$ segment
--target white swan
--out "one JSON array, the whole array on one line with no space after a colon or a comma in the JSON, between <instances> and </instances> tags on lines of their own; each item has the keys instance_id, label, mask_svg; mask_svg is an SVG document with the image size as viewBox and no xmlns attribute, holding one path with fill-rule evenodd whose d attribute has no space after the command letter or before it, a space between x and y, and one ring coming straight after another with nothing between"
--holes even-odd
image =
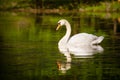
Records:
<instances>
[{"instance_id":1,"label":"white swan","mask_svg":"<svg viewBox=\"0 0 120 80\"><path fill-rule=\"evenodd\" d=\"M74 52L79 52L79 49L76 49L82 46L81 45L83 46L84 44L84 46L87 45L92 45L101 43L101 41L105 38L103 36L97 37L96 35L85 33L80 33L75 35L70 38L71 31L71 27L69 22L67 20L63 19L62 19L58 21L58 25L56 29L57 31L61 26L65 25L67 30L65 35L63 37L59 42L58 45L59 50L62 52L63 50L63 52L68 50L73 52L76 51Z\"/></svg>"}]
</instances>

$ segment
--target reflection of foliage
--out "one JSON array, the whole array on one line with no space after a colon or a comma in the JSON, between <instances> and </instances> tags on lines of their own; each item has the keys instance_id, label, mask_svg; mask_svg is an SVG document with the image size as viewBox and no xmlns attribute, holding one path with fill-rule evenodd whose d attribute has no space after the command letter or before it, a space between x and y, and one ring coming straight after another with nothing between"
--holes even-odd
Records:
<instances>
[{"instance_id":1,"label":"reflection of foliage","mask_svg":"<svg viewBox=\"0 0 120 80\"><path fill-rule=\"evenodd\" d=\"M1 50L3 52L3 56L2 60L4 63L5 69L4 67L6 73L9 72L13 73L12 76L13 78L13 75L17 75L21 80L25 80L21 78L37 79L62 80L66 79L66 80L70 79L71 80L83 78L84 80L90 78L96 77L100 79L102 75L100 74L104 73L102 70L103 64L107 69L107 65L104 65L101 61L100 63L99 58L103 60L102 56L95 58L94 59L96 60L91 59L77 60L73 59L72 67L68 72L67 70L67 75L63 74L65 75L60 74L58 70L57 69L56 61L61 58L60 56L64 57L62 56L64 55L58 54L57 45L58 39L60 39L65 32L63 29L57 32L55 30L57 23L58 20L64 17L68 19L72 25L73 33L83 32L94 33L100 35L107 35L112 34L112 30L110 27L114 26L110 24L103 26L107 23L113 22L109 19L106 19L97 17L92 15L92 17L89 17L91 16L85 14L85 15L80 14L75 16L69 17L72 15L68 15L66 14L61 16L59 15L49 15L37 16L39 20L36 23L36 17L33 16L35 15L20 13L12 13L8 12L6 13L0 13L0 40L2 45ZM112 60L107 60L105 57L106 62L108 62ZM116 65L115 63L112 67L114 68ZM113 70L115 76L115 74L120 75L114 72ZM103 21L107 21L104 24ZM117 71L118 69L119 68L114 69ZM105 73L106 75L108 71L106 71ZM10 76L8 73L8 77ZM108 42L105 43L109 44Z\"/></svg>"},{"instance_id":2,"label":"reflection of foliage","mask_svg":"<svg viewBox=\"0 0 120 80\"><path fill-rule=\"evenodd\" d=\"M26 32L30 30L29 26L30 27L34 24L31 24L32 22L31 23L32 19L31 20L27 19L25 18L27 17L23 17L19 16L16 17L14 16L18 14L15 13L11 14L11 17L10 15L3 17L1 15L1 19L4 19L2 18L7 19L5 21L3 20L0 21L4 21L0 23L5 23L5 24L1 25L5 27L2 29L2 31L5 37L3 38L6 38L6 41L8 37L8 40L11 40L9 39L14 40L20 40L21 39L22 40L21 36L22 37L28 36L27 33L29 32ZM7 27L6 25L7 23Z\"/></svg>"},{"instance_id":3,"label":"reflection of foliage","mask_svg":"<svg viewBox=\"0 0 120 80\"><path fill-rule=\"evenodd\" d=\"M4 28L0 29L1 30L1 34L0 35L4 35L3 38L5 40L20 40L21 42L21 40L25 41L23 40L38 41L47 41L51 40L55 38L55 36L60 37L61 37L60 34L64 34L65 33L65 29L60 30L59 33L56 33L55 29L57 24L57 21L63 17L58 17L58 16L53 18L53 16L44 16L44 17L40 23L39 22L35 23L34 17L28 18L30 17L24 16L19 16L18 14L14 13L11 14L11 16L6 13L9 16L5 17L4 18L1 14L1 23L3 24L2 26L5 26ZM73 31L72 29L72 34L75 34L81 32L86 32L94 34L103 35L107 34L100 29L104 28L103 29L108 27L106 26L110 26L112 27L112 25L101 26L102 24L103 20L100 19L98 21L98 17L97 19L95 18L88 18L90 17L85 15L87 14L81 16L77 15L79 16L77 20L77 22L75 19L66 17L67 20L68 18L68 22L69 20L71 24ZM112 30L111 32L112 29L109 31L111 34ZM100 22L100 20L102 21L101 23L98 22ZM3 20L2 19L5 19L5 21ZM4 23L6 23L4 25L3 22ZM41 35L45 34L44 35L44 36ZM84 18L82 17L85 16ZM100 25L98 25L99 23ZM8 26L9 24L9 28ZM109 21L108 22L109 24ZM5 25L6 24L8 24L6 25ZM56 39L57 41L57 38Z\"/></svg>"}]
</instances>

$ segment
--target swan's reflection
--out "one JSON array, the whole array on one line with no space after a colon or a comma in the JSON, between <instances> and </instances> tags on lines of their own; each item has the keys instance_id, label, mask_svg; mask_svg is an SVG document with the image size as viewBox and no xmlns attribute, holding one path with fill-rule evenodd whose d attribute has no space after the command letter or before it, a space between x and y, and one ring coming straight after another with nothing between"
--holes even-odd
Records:
<instances>
[{"instance_id":1,"label":"swan's reflection","mask_svg":"<svg viewBox=\"0 0 120 80\"><path fill-rule=\"evenodd\" d=\"M66 58L66 62L57 62L58 68L62 73L67 73L65 72L71 68L72 57L71 59L71 55L72 53L73 57L78 58L93 58L94 56L94 54L101 53L105 50L99 45L83 45L78 48L76 48L72 47L68 49L63 51L60 49L58 50L62 53L62 55L63 53Z\"/></svg>"}]
</instances>

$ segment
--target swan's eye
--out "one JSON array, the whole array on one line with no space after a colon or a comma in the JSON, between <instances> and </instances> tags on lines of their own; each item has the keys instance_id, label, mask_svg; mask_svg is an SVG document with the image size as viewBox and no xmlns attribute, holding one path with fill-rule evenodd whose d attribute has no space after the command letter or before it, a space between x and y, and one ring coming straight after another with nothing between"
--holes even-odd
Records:
<instances>
[{"instance_id":1,"label":"swan's eye","mask_svg":"<svg viewBox=\"0 0 120 80\"><path fill-rule=\"evenodd\" d=\"M59 23L58 23L57 26L61 24Z\"/></svg>"},{"instance_id":2,"label":"swan's eye","mask_svg":"<svg viewBox=\"0 0 120 80\"><path fill-rule=\"evenodd\" d=\"M58 25L61 25L61 22L59 22Z\"/></svg>"}]
</instances>

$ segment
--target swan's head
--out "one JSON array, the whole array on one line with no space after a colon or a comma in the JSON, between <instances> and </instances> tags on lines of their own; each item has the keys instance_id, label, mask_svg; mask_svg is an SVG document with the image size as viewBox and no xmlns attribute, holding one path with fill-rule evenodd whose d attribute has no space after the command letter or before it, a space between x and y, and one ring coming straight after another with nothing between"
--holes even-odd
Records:
<instances>
[{"instance_id":1,"label":"swan's head","mask_svg":"<svg viewBox=\"0 0 120 80\"><path fill-rule=\"evenodd\" d=\"M62 19L58 21L58 24L56 30L58 30L61 26L65 25L65 24L67 20L63 19Z\"/></svg>"}]
</instances>

